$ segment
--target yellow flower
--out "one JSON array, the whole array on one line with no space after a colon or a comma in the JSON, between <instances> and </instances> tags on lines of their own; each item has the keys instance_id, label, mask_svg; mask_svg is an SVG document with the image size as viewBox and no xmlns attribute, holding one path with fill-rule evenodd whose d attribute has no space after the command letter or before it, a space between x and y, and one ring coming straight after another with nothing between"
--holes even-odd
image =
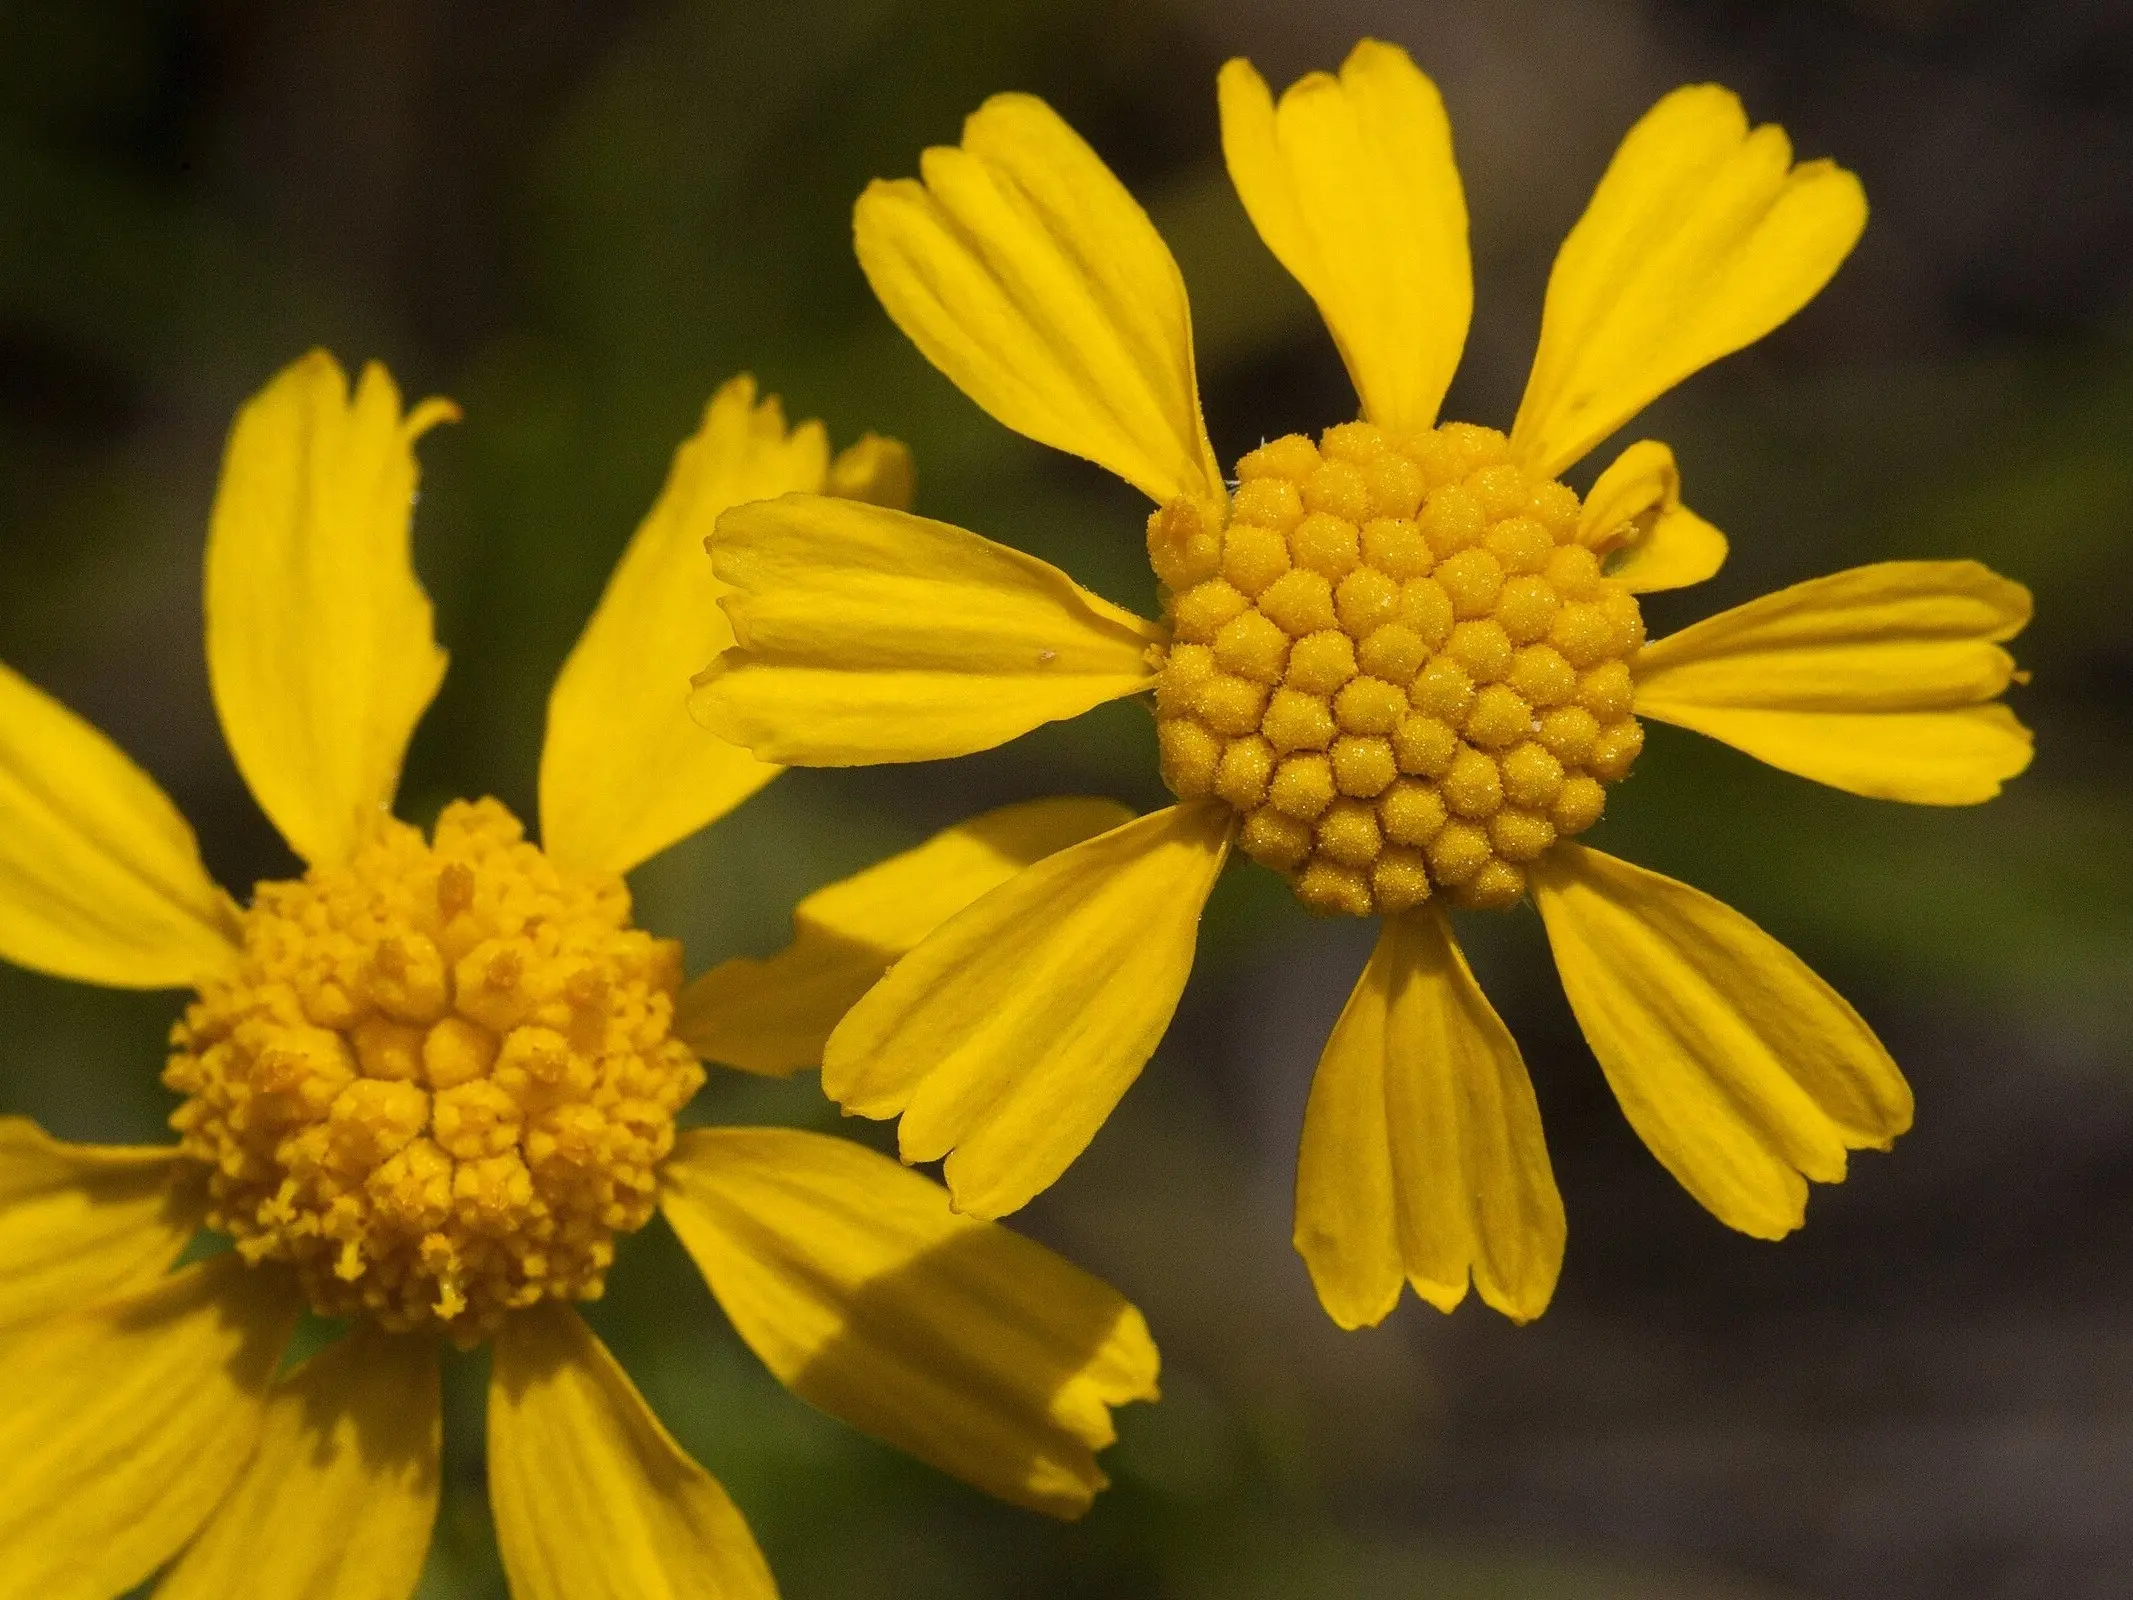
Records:
<instances>
[{"instance_id":1,"label":"yellow flower","mask_svg":"<svg viewBox=\"0 0 2133 1600\"><path fill-rule=\"evenodd\" d=\"M926 150L919 179L874 183L856 207L857 255L884 307L936 366L1004 425L1105 466L1157 502L1146 535L1164 606L1160 623L1125 612L1025 554L902 511L795 495L727 513L712 542L737 643L698 678L698 717L768 761L837 765L957 756L1119 697L1152 694L1164 778L1181 803L1040 862L924 939L847 1017L828 1041L823 1083L851 1112L900 1117L906 1159L939 1159L961 1209L998 1217L1040 1192L1082 1150L1157 1045L1187 980L1202 906L1232 846L1284 874L1314 910L1383 916L1379 944L1318 1066L1302 1136L1294 1236L1330 1314L1347 1327L1385 1317L1406 1283L1446 1310L1467 1291L1520 1320L1545 1308L1559 1271L1565 1227L1523 1061L1462 959L1443 908L1538 902L1573 1009L1629 1119L1693 1196L1737 1230L1776 1238L1802 1221L1807 1180L1839 1181L1849 1148L1886 1147L1912 1118L1908 1087L1864 1022L1809 969L1744 918L1689 888L1576 843L1641 748L1640 715L1693 727L1781 767L1857 793L1938 805L1983 801L2029 761L2029 735L2000 704L2028 594L1971 562L1890 562L1799 584L1647 645L1636 595L1709 577L1726 541L1684 506L1672 452L1651 440L1629 445L1581 499L1557 477L1667 388L1784 322L1827 282L1864 226L1858 181L1822 160L1793 165L1788 140L1714 85L1669 94L1631 130L1555 262L1532 376L1510 435L1436 417L1465 339L1472 297L1464 202L1439 95L1400 49L1365 41L1337 75L1310 74L1279 100L1242 59L1219 78L1229 174L1264 242L1316 300L1360 395L1362 419L1253 449L1226 484L1200 416L1185 287L1160 237L1100 159L1040 100L1005 94L969 118L960 147Z\"/></svg>"},{"instance_id":2,"label":"yellow flower","mask_svg":"<svg viewBox=\"0 0 2133 1600\"><path fill-rule=\"evenodd\" d=\"M708 1057L771 1073L814 1061L834 1018L931 927L1050 851L1113 827L1125 813L1106 801L1047 801L980 817L803 902L795 957L726 964L680 990L680 947L633 928L622 873L731 809L777 770L702 739L683 706L688 666L729 641L701 540L722 508L795 488L906 499L911 475L901 446L871 438L831 461L819 423L792 430L744 377L717 393L554 687L540 781L544 849L494 800L447 806L430 839L390 816L405 746L445 667L409 554L417 436L456 410L434 399L404 415L391 378L372 365L356 387L320 352L282 372L236 419L207 546L207 647L215 702L239 769L309 871L237 906L207 876L189 828L153 782L89 725L0 667L0 955L45 972L113 986L198 990L173 1036L165 1081L184 1095L170 1149L64 1145L18 1117L0 1123L0 1589L47 1600L110 1600L167 1565L159 1597L407 1596L416 1585L439 1499L439 1339L494 1343L488 1419L490 1493L505 1566L521 1600L610 1595L773 1595L766 1564L725 1491L677 1445L569 1302L599 1297L617 1240L662 1209L741 1336L796 1394L994 1494L1063 1517L1087 1509L1116 1404L1154 1395L1157 1355L1138 1312L1100 1282L998 1225L956 1215L940 1186L852 1143L792 1129L674 1127ZM286 1374L276 1369L306 1306L354 1330ZM233 1237L235 1249L169 1270L202 1225Z\"/></svg>"}]
</instances>

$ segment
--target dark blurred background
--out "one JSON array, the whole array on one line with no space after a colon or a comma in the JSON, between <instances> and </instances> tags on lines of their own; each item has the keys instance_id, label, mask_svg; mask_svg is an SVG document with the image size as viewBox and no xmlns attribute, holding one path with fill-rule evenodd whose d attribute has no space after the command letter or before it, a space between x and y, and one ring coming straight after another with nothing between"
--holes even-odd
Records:
<instances>
[{"instance_id":1,"label":"dark blurred background","mask_svg":"<svg viewBox=\"0 0 2133 1600\"><path fill-rule=\"evenodd\" d=\"M414 748L402 811L423 822L451 795L495 793L529 817L546 685L709 391L742 367L846 442L870 426L914 443L922 508L1040 552L1126 604L1152 604L1132 492L995 427L922 363L873 304L848 252L848 205L869 176L904 173L991 91L1037 90L1079 126L1149 206L1189 280L1217 452L1352 415L1352 395L1308 303L1254 240L1220 170L1212 73L1242 51L1279 86L1373 32L1408 45L1448 99L1473 217L1479 310L1449 414L1504 425L1518 400L1550 257L1627 124L1677 82L1714 78L1865 179L1874 218L1854 260L1794 324L1655 407L1638 429L1676 444L1693 504L1732 535L1735 559L1713 585L1652 604L1656 627L1837 566L1893 556L1980 556L2037 590L2016 706L2040 733L2036 768L1978 811L1905 810L1827 792L1663 727L1602 827L1601 843L1715 891L1791 942L1881 1028L1918 1089L1917 1131L1813 1199L1805 1232L1775 1247L1728 1234L1630 1136L1566 1013L1532 913L1462 922L1485 983L1528 1051L1572 1228L1555 1307L1523 1330L1472 1303L1448 1319L1410 1299L1379 1330L1343 1335L1321 1316L1288 1239L1292 1158L1309 1071L1370 939L1363 925L1313 923L1257 868L1224 882L1179 1027L1086 1157L1020 1221L1138 1299L1165 1348L1164 1401L1123 1415L1112 1490L1076 1528L1002 1508L813 1414L778 1390L731 1334L660 1223L631 1242L596 1320L683 1441L733 1489L793 1600L880 1596L1449 1597L2122 1597L2133 1592L2133 758L2126 735L2133 671L2133 13L2122 0L1435 0L850 0L778 5L542 0L347 3L0 4L0 655L110 730L180 801L227 884L293 870L220 747L201 663L198 563L223 430L238 402L309 345L388 361L407 391L457 397L468 420L427 439L416 549L455 667ZM797 896L982 805L1064 791L1158 803L1149 719L1126 705L954 766L786 777L722 826L636 875L643 920L689 939L692 966L781 944ZM155 1079L174 998L99 993L0 970L0 1103L77 1138L153 1138L170 1104ZM478 1358L454 1359L448 1493L424 1597L502 1595L481 1489ZM720 1075L694 1114L840 1126L815 1089Z\"/></svg>"}]
</instances>

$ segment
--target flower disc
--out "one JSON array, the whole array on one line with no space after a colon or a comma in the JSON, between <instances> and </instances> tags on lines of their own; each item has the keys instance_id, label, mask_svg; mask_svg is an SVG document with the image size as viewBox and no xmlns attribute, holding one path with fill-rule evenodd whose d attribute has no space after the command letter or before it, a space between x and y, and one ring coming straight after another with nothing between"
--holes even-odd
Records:
<instances>
[{"instance_id":1,"label":"flower disc","mask_svg":"<svg viewBox=\"0 0 2133 1600\"><path fill-rule=\"evenodd\" d=\"M467 1342L488 1333L505 1312L548 1298L596 1299L613 1256L613 1236L642 1227L656 1203L656 1165L672 1148L674 1115L703 1081L695 1056L670 1034L680 949L629 926L630 896L620 877L558 870L497 801L448 806L428 843L415 828L389 820L346 862L261 887L244 920L243 955L234 973L207 983L174 1031L165 1082L188 1097L172 1118L186 1153L209 1167L210 1227L229 1233L248 1259L292 1262L321 1315L369 1315L390 1329L430 1328Z\"/></svg>"},{"instance_id":2,"label":"flower disc","mask_svg":"<svg viewBox=\"0 0 2133 1600\"><path fill-rule=\"evenodd\" d=\"M1579 498L1559 482L1529 479L1496 431L1453 422L1408 440L1356 422L1329 429L1318 444L1291 434L1245 455L1227 511L1176 499L1151 516L1148 537L1174 638L1156 691L1163 778L1181 799L1217 796L1241 813L1240 847L1287 876L1310 908L1361 915L1409 909L1440 889L1462 906L1508 907L1525 891L1525 864L1600 818L1606 784L1626 775L1642 745L1628 662L1645 640L1637 601L1577 539Z\"/></svg>"}]
</instances>

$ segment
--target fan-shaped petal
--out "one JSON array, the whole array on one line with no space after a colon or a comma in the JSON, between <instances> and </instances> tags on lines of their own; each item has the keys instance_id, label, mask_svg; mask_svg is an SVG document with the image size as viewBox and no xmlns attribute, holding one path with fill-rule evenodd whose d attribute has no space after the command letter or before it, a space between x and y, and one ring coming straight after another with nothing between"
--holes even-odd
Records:
<instances>
[{"instance_id":1,"label":"fan-shaped petal","mask_svg":"<svg viewBox=\"0 0 2133 1600\"><path fill-rule=\"evenodd\" d=\"M1156 1396L1157 1353L1140 1313L1107 1285L1002 1225L957 1214L941 1186L849 1141L785 1128L720 1128L684 1132L663 1171L665 1212L738 1330L783 1382L824 1410L998 1497L1054 1516L1079 1517L1106 1482L1094 1454L1114 1440L1111 1407Z\"/></svg>"},{"instance_id":2,"label":"fan-shaped petal","mask_svg":"<svg viewBox=\"0 0 2133 1600\"><path fill-rule=\"evenodd\" d=\"M1024 94L995 95L966 121L962 145L927 149L920 180L875 181L854 211L858 259L884 308L933 364L997 421L1033 439L1094 461L1161 502L1179 496L1221 500L1223 481L1200 415L1186 288L1169 251L1141 208L1089 146L1044 102Z\"/></svg>"},{"instance_id":3,"label":"fan-shaped petal","mask_svg":"<svg viewBox=\"0 0 2133 1600\"><path fill-rule=\"evenodd\" d=\"M1581 218L1559 251L1549 282L1538 349L1512 435L1513 448L1533 471L1555 477L1657 397L1702 367L1764 336L1796 313L1825 285L1857 241L1867 217L1863 190L1854 175L1820 159L1796 165L1783 129L1767 124L1751 130L1737 96L1715 84L1683 88L1663 98L1626 136Z\"/></svg>"},{"instance_id":4,"label":"fan-shaped petal","mask_svg":"<svg viewBox=\"0 0 2133 1600\"><path fill-rule=\"evenodd\" d=\"M1312 72L1285 91L1277 107L1261 75L1242 58L1229 61L1218 77L1224 151L1232 181L1263 242L1314 299L1343 357L1368 420L1399 433L1429 430L1460 359L1473 306L1466 210L1445 110L1434 86L1400 47L1365 39L1350 53L1338 76Z\"/></svg>"},{"instance_id":5,"label":"fan-shaped petal","mask_svg":"<svg viewBox=\"0 0 2133 1600\"><path fill-rule=\"evenodd\" d=\"M413 444L428 428L459 415L452 403L432 398L403 416L398 389L382 365L367 365L352 394L338 362L316 350L287 368L239 411L228 444L209 534L206 563L207 652L211 686L229 748L258 801L297 853L315 865L341 861L392 806L409 737L442 681L447 658L434 641L432 607L412 568L410 525L418 477Z\"/></svg>"},{"instance_id":6,"label":"fan-shaped petal","mask_svg":"<svg viewBox=\"0 0 2133 1600\"><path fill-rule=\"evenodd\" d=\"M1635 662L1637 713L1704 732L1773 765L1854 793L1924 804L1971 804L1988 799L2030 763L2032 737L2005 706L1992 703L2017 675L2003 643L2021 630L2032 612L2028 590L1973 561L1883 563L1840 572L1760 597L1647 645Z\"/></svg>"}]
</instances>

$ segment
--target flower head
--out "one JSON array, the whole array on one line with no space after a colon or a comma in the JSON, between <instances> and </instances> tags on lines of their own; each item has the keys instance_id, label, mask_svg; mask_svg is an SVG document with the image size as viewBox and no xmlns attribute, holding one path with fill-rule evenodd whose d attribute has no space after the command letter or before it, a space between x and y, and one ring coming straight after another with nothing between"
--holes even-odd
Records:
<instances>
[{"instance_id":1,"label":"flower head","mask_svg":"<svg viewBox=\"0 0 2133 1600\"><path fill-rule=\"evenodd\" d=\"M373 365L352 391L332 358L316 353L286 370L237 418L207 549L208 655L217 708L240 770L307 869L237 905L209 879L185 823L149 778L84 722L0 667L0 954L43 971L110 985L195 989L169 1044L175 1147L63 1145L19 1117L0 1121L0 1589L108 1600L165 1567L164 1599L326 1592L347 1549L362 1552L366 1595L413 1592L439 1499L439 1337L493 1344L488 1477L512 1589L527 1600L622 1592L773 1594L765 1562L725 1491L673 1441L571 1304L600 1297L619 1241L663 1210L742 1336L796 1393L996 1495L1064 1517L1090 1504L1114 1405L1153 1394L1157 1355L1137 1312L1103 1284L999 1226L954 1214L941 1187L853 1144L791 1129L675 1127L711 1059L770 1074L815 1061L834 1018L919 937L1024 866L1121 820L1106 802L1053 801L980 816L801 904L799 960L728 962L685 985L680 946L634 927L625 872L734 807L778 770L700 737L681 704L688 664L729 641L701 540L722 508L798 488L901 500L911 480L902 447L870 438L832 461L818 423L792 430L744 377L715 396L554 687L541 772L541 844L495 799L448 804L428 836L390 814L404 749L444 670L409 554L417 437L455 410L434 400L405 413L389 377ZM353 1327L298 1368L276 1375L292 1330L306 1309ZM171 1263L204 1226L236 1247L172 1272Z\"/></svg>"},{"instance_id":2,"label":"flower head","mask_svg":"<svg viewBox=\"0 0 2133 1600\"><path fill-rule=\"evenodd\" d=\"M1867 1025L1788 950L1699 892L1579 844L1641 752L1643 718L1692 726L1785 769L1858 793L1933 805L1983 801L2028 763L2029 735L2001 704L2028 593L1971 562L1891 562L1808 581L1650 642L1637 597L1711 576L1727 540L1686 507L1669 447L1634 441L1579 496L1563 475L1667 388L1782 324L1829 281L1865 225L1861 185L1828 161L1796 162L1780 128L1750 127L1735 96L1708 84L1670 93L1629 132L1554 264L1528 388L1509 432L1439 419L1473 304L1464 199L1438 92L1397 47L1364 41L1337 74L1311 73L1280 97L1241 59L1220 73L1223 148L1232 180L1262 240L1316 302L1360 396L1360 418L1259 444L1225 478L1200 416L1185 286L1160 236L1095 154L1038 99L999 95L968 119L960 146L925 151L919 179L876 182L857 204L857 255L884 307L934 364L1004 425L1104 466L1145 493L1161 620L1134 617L1018 551L906 513L797 495L728 512L712 541L737 642L698 677L698 717L769 761L831 765L938 758L981 749L1115 697L1149 697L1165 782L1181 802L1037 864L932 933L857 1005L828 1041L823 1083L850 1111L900 1118L906 1158L938 1158L963 1209L1000 1216L1048 1185L1086 1144L1162 1037L1189 972L1201 907L1233 847L1286 876L1311 909L1383 918L1378 946L1318 1065L1302 1135L1295 1237L1329 1313L1346 1326L1382 1319L1408 1285L1447 1310L1468 1290L1520 1320L1544 1309L1559 1271L1565 1226L1523 1061L1460 957L1446 909L1538 904L1575 1012L1632 1125L1691 1192L1730 1226L1774 1238L1802 1221L1807 1180L1840 1180L1849 1149L1887 1146L1911 1121L1910 1091Z\"/></svg>"}]
</instances>

